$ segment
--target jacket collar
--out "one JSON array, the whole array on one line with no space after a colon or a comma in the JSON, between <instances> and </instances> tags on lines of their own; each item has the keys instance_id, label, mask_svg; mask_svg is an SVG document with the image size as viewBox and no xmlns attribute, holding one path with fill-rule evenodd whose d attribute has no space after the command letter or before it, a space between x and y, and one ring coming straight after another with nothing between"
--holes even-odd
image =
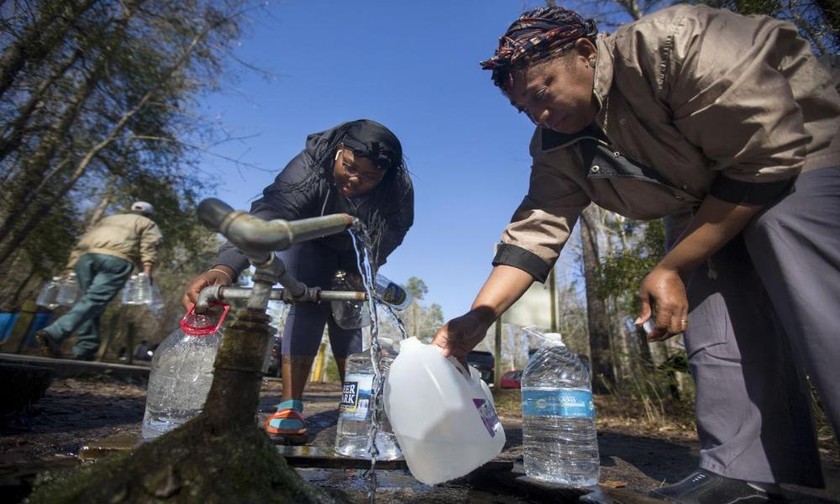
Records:
<instances>
[{"instance_id":1,"label":"jacket collar","mask_svg":"<svg viewBox=\"0 0 840 504\"><path fill-rule=\"evenodd\" d=\"M608 94L612 86L614 73L614 39L604 34L598 34L596 39L597 55L593 88L593 94L599 106L599 111L596 117L595 121L602 130L607 123L608 105Z\"/></svg>"}]
</instances>

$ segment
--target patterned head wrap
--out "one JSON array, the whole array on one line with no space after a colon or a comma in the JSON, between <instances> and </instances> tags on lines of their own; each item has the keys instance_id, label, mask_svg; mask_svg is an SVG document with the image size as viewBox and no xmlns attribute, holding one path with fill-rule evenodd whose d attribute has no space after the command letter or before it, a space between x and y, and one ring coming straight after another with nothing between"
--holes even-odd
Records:
<instances>
[{"instance_id":1,"label":"patterned head wrap","mask_svg":"<svg viewBox=\"0 0 840 504\"><path fill-rule=\"evenodd\" d=\"M598 31L594 19L585 19L575 12L559 7L541 7L524 13L513 23L499 40L499 45L492 57L480 63L483 70L491 70L494 84L507 93L512 86L512 76L515 71L561 54L573 45L576 40L583 38L593 40Z\"/></svg>"}]
</instances>

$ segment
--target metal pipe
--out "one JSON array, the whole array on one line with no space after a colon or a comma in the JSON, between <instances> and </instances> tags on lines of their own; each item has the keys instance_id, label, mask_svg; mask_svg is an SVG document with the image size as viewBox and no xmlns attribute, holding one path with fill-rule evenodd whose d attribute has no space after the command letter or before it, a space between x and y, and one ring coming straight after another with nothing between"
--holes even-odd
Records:
<instances>
[{"instance_id":1,"label":"metal pipe","mask_svg":"<svg viewBox=\"0 0 840 504\"><path fill-rule=\"evenodd\" d=\"M308 287L286 271L285 264L274 252L289 248L292 244L343 232L349 228L359 225L359 221L347 214L335 214L298 220L290 222L280 219L267 221L242 211L237 211L222 201L214 198L202 200L198 207L198 218L207 227L222 234L233 245L242 252L256 269L254 277L254 286L247 295L248 307L260 311L265 311L272 292L271 286L278 282L285 288L280 290L280 300L287 303L316 302L323 298L320 287ZM211 300L224 300L224 288L212 289L207 295L200 294L196 304L196 312L201 313L208 308Z\"/></svg>"},{"instance_id":2,"label":"metal pipe","mask_svg":"<svg viewBox=\"0 0 840 504\"><path fill-rule=\"evenodd\" d=\"M198 207L198 218L205 226L222 234L235 246L250 258L254 258L259 263L267 263L272 252L289 248L292 244L342 232L354 225L357 220L347 214L334 214L291 221L279 219L267 221L243 211L237 211L222 201L214 198L202 200Z\"/></svg>"},{"instance_id":3,"label":"metal pipe","mask_svg":"<svg viewBox=\"0 0 840 504\"><path fill-rule=\"evenodd\" d=\"M368 298L364 291L328 291L313 289L308 289L308 296L291 300L288 292L281 288L275 288L270 291L269 299L278 301L291 302L345 301L364 301ZM253 288L222 286L208 286L201 290L196 302L196 311L204 311L214 301L223 302L236 299L248 299L253 292Z\"/></svg>"}]
</instances>

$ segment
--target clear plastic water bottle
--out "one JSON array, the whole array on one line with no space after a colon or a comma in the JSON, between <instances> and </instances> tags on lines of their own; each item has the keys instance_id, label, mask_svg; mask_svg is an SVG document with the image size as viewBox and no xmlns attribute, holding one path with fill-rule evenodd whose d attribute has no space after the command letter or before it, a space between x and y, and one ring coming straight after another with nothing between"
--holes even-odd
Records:
<instances>
[{"instance_id":1,"label":"clear plastic water bottle","mask_svg":"<svg viewBox=\"0 0 840 504\"><path fill-rule=\"evenodd\" d=\"M219 329L227 314L229 306L225 305L223 313L217 320L210 316L195 314L191 309L180 322L180 327L167 336L154 352L152 361L144 417L141 430L142 441L149 441L179 426L199 414L202 410L213 379L213 368L221 337Z\"/></svg>"},{"instance_id":2,"label":"clear plastic water bottle","mask_svg":"<svg viewBox=\"0 0 840 504\"><path fill-rule=\"evenodd\" d=\"M56 297L56 301L59 305L67 307L72 306L76 301L80 291L76 274L75 272L70 272L61 280L58 292Z\"/></svg>"},{"instance_id":3,"label":"clear plastic water bottle","mask_svg":"<svg viewBox=\"0 0 840 504\"><path fill-rule=\"evenodd\" d=\"M341 395L340 410L336 434L335 451L339 454L355 458L370 459L369 431L371 426L371 406L374 374L370 351L366 350L349 356L346 365L346 372ZM384 408L384 401L380 398L377 416L380 423L378 432L376 436L377 460L394 460L402 455ZM397 354L391 339L379 338L382 354L380 364L383 383L390 367Z\"/></svg>"},{"instance_id":4,"label":"clear plastic water bottle","mask_svg":"<svg viewBox=\"0 0 840 504\"><path fill-rule=\"evenodd\" d=\"M51 280L47 281L42 288L36 300L36 305L53 310L59 306L56 300L60 285L61 277L55 275Z\"/></svg>"},{"instance_id":5,"label":"clear plastic water bottle","mask_svg":"<svg viewBox=\"0 0 840 504\"><path fill-rule=\"evenodd\" d=\"M378 273L375 277L375 293L378 299L396 309L397 310L404 310L412 303L412 296L404 289L399 285L382 275Z\"/></svg>"},{"instance_id":6,"label":"clear plastic water bottle","mask_svg":"<svg viewBox=\"0 0 840 504\"><path fill-rule=\"evenodd\" d=\"M523 425L524 468L527 476L546 481L574 487L586 487L598 484L600 470L594 408L589 371L577 355L565 347L559 334L549 333L541 335L546 345L535 353L524 370L521 381L522 419Z\"/></svg>"}]
</instances>

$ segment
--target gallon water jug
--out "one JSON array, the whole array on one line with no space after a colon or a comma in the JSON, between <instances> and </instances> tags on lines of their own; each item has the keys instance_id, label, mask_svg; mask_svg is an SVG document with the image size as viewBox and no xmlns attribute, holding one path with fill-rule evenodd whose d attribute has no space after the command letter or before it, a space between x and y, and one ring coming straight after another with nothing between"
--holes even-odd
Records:
<instances>
[{"instance_id":1,"label":"gallon water jug","mask_svg":"<svg viewBox=\"0 0 840 504\"><path fill-rule=\"evenodd\" d=\"M417 480L431 485L463 476L496 457L505 445L505 433L496 413L490 390L480 378L477 370L470 367L468 372L455 358L444 358L439 347L423 343L414 337L402 340L399 354L391 365L385 384L384 394L386 411L409 469Z\"/></svg>"},{"instance_id":2,"label":"gallon water jug","mask_svg":"<svg viewBox=\"0 0 840 504\"><path fill-rule=\"evenodd\" d=\"M77 277L75 272L70 272L61 280L56 298L56 302L61 306L70 307L75 303L78 297L80 290L78 283Z\"/></svg>"},{"instance_id":3,"label":"gallon water jug","mask_svg":"<svg viewBox=\"0 0 840 504\"><path fill-rule=\"evenodd\" d=\"M339 454L355 458L370 459L370 441L369 432L371 427L374 373L370 349L348 356L340 404L340 412L336 432L335 451ZM375 443L378 452L376 460L393 460L402 456L397 441L383 407L384 399L380 398L377 414L379 425ZM380 372L383 379L387 377L391 364L398 353L391 339L379 338L381 349Z\"/></svg>"},{"instance_id":4,"label":"gallon water jug","mask_svg":"<svg viewBox=\"0 0 840 504\"><path fill-rule=\"evenodd\" d=\"M53 310L59 306L56 299L60 286L61 277L55 275L52 279L45 283L40 292L36 300L36 305Z\"/></svg>"},{"instance_id":5,"label":"gallon water jug","mask_svg":"<svg viewBox=\"0 0 840 504\"><path fill-rule=\"evenodd\" d=\"M135 290L135 286L137 281L137 275L131 275L125 284L122 290L121 299L121 303L124 305L134 305Z\"/></svg>"},{"instance_id":6,"label":"gallon water jug","mask_svg":"<svg viewBox=\"0 0 840 504\"><path fill-rule=\"evenodd\" d=\"M152 287L150 278L142 272L137 274L135 281L133 297L134 304L142 305L143 304L150 304L152 300Z\"/></svg>"},{"instance_id":7,"label":"gallon water jug","mask_svg":"<svg viewBox=\"0 0 840 504\"><path fill-rule=\"evenodd\" d=\"M151 292L149 304L149 308L155 316L159 316L162 314L165 307L164 300L158 286L155 284L151 286Z\"/></svg>"},{"instance_id":8,"label":"gallon water jug","mask_svg":"<svg viewBox=\"0 0 840 504\"><path fill-rule=\"evenodd\" d=\"M208 315L197 315L192 308L180 322L180 327L167 336L154 352L152 361L144 417L141 430L142 441L149 441L177 427L199 414L202 410L213 380L213 368L221 337L220 328L229 310L229 305L224 305L224 309L218 321Z\"/></svg>"}]
</instances>

